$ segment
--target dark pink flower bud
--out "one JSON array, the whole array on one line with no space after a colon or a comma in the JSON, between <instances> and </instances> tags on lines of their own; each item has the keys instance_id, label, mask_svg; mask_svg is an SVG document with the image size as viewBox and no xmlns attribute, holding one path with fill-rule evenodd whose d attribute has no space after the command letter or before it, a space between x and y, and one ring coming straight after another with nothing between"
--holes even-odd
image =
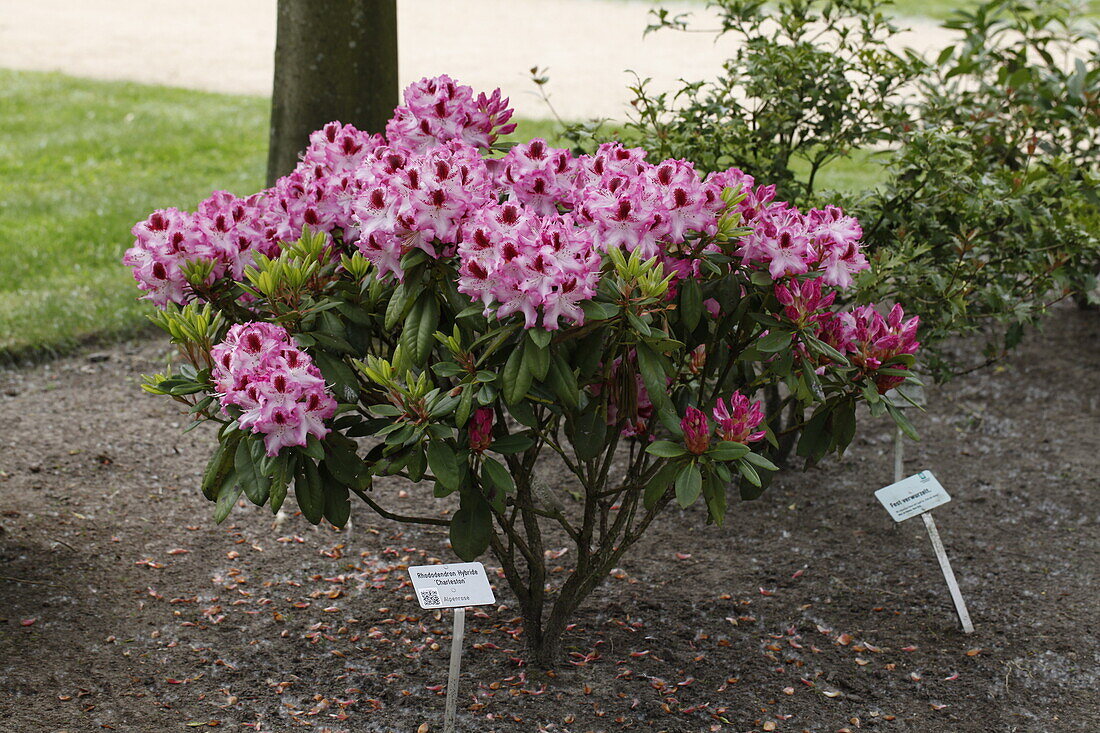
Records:
<instances>
[{"instance_id":1,"label":"dark pink flower bud","mask_svg":"<svg viewBox=\"0 0 1100 733\"><path fill-rule=\"evenodd\" d=\"M681 422L681 427L684 432L684 442L688 451L695 455L699 455L705 452L710 444L710 428L708 419L702 411L692 407L688 407Z\"/></svg>"},{"instance_id":2,"label":"dark pink flower bud","mask_svg":"<svg viewBox=\"0 0 1100 733\"><path fill-rule=\"evenodd\" d=\"M478 408L470 419L469 432L469 443L470 449L479 454L488 448L492 442L493 411L489 408Z\"/></svg>"}]
</instances>

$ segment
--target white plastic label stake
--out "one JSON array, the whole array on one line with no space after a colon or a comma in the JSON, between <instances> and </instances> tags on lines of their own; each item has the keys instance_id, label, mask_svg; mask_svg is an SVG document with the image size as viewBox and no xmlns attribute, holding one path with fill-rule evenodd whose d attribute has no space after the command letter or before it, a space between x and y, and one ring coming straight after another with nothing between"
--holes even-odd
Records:
<instances>
[{"instance_id":1,"label":"white plastic label stake","mask_svg":"<svg viewBox=\"0 0 1100 733\"><path fill-rule=\"evenodd\" d=\"M956 609L963 632L970 635L974 630L970 616L930 510L949 501L950 497L929 470L900 480L875 492L876 496L897 523L917 515L921 515ZM896 438L895 473L897 478L902 471L902 437L899 432Z\"/></svg>"},{"instance_id":2,"label":"white plastic label stake","mask_svg":"<svg viewBox=\"0 0 1100 733\"><path fill-rule=\"evenodd\" d=\"M456 721L458 687L464 630L465 608L459 607L454 610L454 623L449 667L444 720L444 733L454 733Z\"/></svg>"},{"instance_id":3,"label":"white plastic label stake","mask_svg":"<svg viewBox=\"0 0 1100 733\"><path fill-rule=\"evenodd\" d=\"M444 723L444 733L453 733L455 729L458 691L466 606L490 605L495 603L495 597L482 562L472 562L409 567L409 572L420 606L425 609L454 608L454 621L447 686Z\"/></svg>"},{"instance_id":4,"label":"white plastic label stake","mask_svg":"<svg viewBox=\"0 0 1100 733\"><path fill-rule=\"evenodd\" d=\"M875 492L875 496L890 514L894 521L899 522L927 511L950 501L950 497L930 471L922 472L896 482Z\"/></svg>"},{"instance_id":5,"label":"white plastic label stake","mask_svg":"<svg viewBox=\"0 0 1100 733\"><path fill-rule=\"evenodd\" d=\"M420 606L425 609L457 608L462 607L495 604L495 598L483 565L478 562L438 565L416 566L409 567L409 572Z\"/></svg>"}]
</instances>

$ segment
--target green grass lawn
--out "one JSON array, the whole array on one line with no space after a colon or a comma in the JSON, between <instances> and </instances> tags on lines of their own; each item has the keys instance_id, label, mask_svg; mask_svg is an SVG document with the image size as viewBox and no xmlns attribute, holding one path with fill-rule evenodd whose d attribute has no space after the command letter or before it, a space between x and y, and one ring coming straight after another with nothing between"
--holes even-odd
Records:
<instances>
[{"instance_id":1,"label":"green grass lawn","mask_svg":"<svg viewBox=\"0 0 1100 733\"><path fill-rule=\"evenodd\" d=\"M153 209L166 206L193 207L214 188L250 193L260 188L265 161L269 104L265 99L212 94L135 84L93 82L61 75L0 70L0 255L0 362L32 352L63 350L82 340L123 334L141 326L149 306L136 300L138 291L119 259L132 240L128 230Z\"/></svg>"},{"instance_id":2,"label":"green grass lawn","mask_svg":"<svg viewBox=\"0 0 1100 733\"><path fill-rule=\"evenodd\" d=\"M120 258L133 241L129 229L154 209L172 206L191 210L215 188L245 194L261 189L265 167L269 102L262 98L207 93L130 83L90 81L61 75L0 70L0 364L27 357L61 353L84 341L115 338L145 327L150 304L137 300L139 292ZM843 188L867 183L868 170L878 170L862 156L822 172L822 188ZM521 120L513 139L555 138L556 122Z\"/></svg>"}]
</instances>

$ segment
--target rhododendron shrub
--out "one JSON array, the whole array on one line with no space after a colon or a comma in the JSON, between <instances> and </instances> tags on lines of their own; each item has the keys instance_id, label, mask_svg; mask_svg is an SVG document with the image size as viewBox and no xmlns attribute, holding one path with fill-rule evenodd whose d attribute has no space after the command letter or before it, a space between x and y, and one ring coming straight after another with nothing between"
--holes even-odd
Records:
<instances>
[{"instance_id":1,"label":"rhododendron shrub","mask_svg":"<svg viewBox=\"0 0 1100 733\"><path fill-rule=\"evenodd\" d=\"M497 145L511 114L498 92L486 97L443 77L412 84L383 139L334 122L314 134L298 168L269 189L242 199L219 191L192 213L165 209L137 225L125 261L186 360L175 373L148 376L144 388L186 402L196 421L217 424L219 443L201 486L223 520L241 496L277 511L291 490L306 520L344 525L354 496L387 519L448 527L454 554L467 561L491 552L519 603L533 660L553 663L569 616L667 506L702 504L706 520L722 523L731 491L748 500L760 495L776 468L767 456L778 437L759 395L778 387L807 459L843 450L853 437L858 403L908 425L886 392L909 378L917 344L917 321L898 305L840 310L833 303L866 266L859 223L835 207L803 212L775 199L773 189L734 169L702 177L688 160L650 160L645 151L610 143L579 158L537 139L517 146ZM420 511L397 514L379 478L396 476L414 483ZM575 548L569 573L549 575L546 552L566 541Z\"/></svg>"}]
</instances>

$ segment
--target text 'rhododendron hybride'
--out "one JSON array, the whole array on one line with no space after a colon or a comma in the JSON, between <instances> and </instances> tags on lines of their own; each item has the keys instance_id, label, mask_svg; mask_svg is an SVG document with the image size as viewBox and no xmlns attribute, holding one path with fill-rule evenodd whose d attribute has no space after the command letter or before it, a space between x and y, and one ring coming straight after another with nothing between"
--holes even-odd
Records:
<instances>
[{"instance_id":1,"label":"text 'rhododendron hybride'","mask_svg":"<svg viewBox=\"0 0 1100 733\"><path fill-rule=\"evenodd\" d=\"M581 155L537 139L517 145L500 142L513 128L506 99L480 94L444 76L413 83L382 136L334 122L313 134L297 168L267 190L242 198L218 191L192 212L163 209L137 225L125 261L188 361L177 373L147 377L146 389L187 402L196 420L220 423L219 445L202 485L221 520L241 495L278 510L289 488L309 521L346 522L351 492L388 517L373 480L384 475L431 483L433 497L457 496L451 520L430 511L403 520L449 526L454 552L469 560L492 548L524 610L531 647L540 655L561 636L562 621L666 505L704 500L708 519L721 522L730 485L748 499L760 494L775 469L767 454L800 431L799 454L813 461L851 441L859 401L911 428L886 392L911 377L918 323L896 304L886 317L874 306L840 307L855 300L855 276L866 268L859 223L834 206L802 213L737 169L701 177L689 160L649 160L645 150L612 143ZM577 546L577 567L546 597L542 531L559 532ZM564 483L580 501L576 508L550 496ZM775 435L780 414L788 416L786 434Z\"/></svg>"}]
</instances>

